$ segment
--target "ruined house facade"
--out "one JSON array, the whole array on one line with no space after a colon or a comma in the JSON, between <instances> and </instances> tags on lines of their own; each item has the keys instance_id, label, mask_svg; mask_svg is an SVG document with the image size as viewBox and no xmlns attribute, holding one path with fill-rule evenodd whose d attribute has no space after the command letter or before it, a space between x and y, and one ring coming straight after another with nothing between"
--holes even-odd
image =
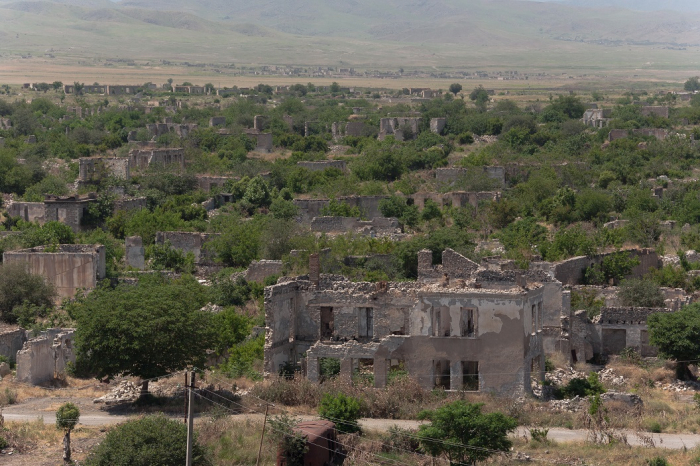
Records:
<instances>
[{"instance_id":1,"label":"ruined house facade","mask_svg":"<svg viewBox=\"0 0 700 466\"><path fill-rule=\"evenodd\" d=\"M419 252L419 281L403 283L353 283L339 276L320 275L317 260L312 256L309 276L289 280L265 289L266 322L265 371L276 374L282 367L305 361L307 377L313 381L321 381L320 363L323 358L340 359L341 376L349 380L362 367L372 367L376 388L385 386L393 368L402 367L426 389L441 387L452 390L482 391L517 396L531 392L531 377L543 378L544 358L542 334L544 311L544 289L541 284L522 282L515 274L478 270L478 265L451 250L445 250L442 265L433 266L431 251Z\"/></svg>"},{"instance_id":2,"label":"ruined house facade","mask_svg":"<svg viewBox=\"0 0 700 466\"><path fill-rule=\"evenodd\" d=\"M91 193L86 195L63 196L56 196L50 195L45 198L44 202L29 202L15 201L8 205L7 210L9 215L13 217L18 217L25 221L32 222L37 222L41 224L52 221L58 221L67 225L75 232L81 231L83 227L83 217L87 215L87 211L89 204L96 201L96 194Z\"/></svg>"}]
</instances>

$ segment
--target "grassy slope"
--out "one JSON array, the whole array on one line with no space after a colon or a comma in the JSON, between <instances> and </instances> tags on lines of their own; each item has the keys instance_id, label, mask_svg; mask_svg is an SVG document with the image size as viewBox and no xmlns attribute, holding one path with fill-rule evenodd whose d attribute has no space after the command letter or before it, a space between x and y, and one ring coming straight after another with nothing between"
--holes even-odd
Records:
<instances>
[{"instance_id":1,"label":"grassy slope","mask_svg":"<svg viewBox=\"0 0 700 466\"><path fill-rule=\"evenodd\" d=\"M579 69L598 70L613 67L634 70L649 67L663 69L700 69L700 46L684 51L666 50L666 43L700 42L694 27L700 26L699 16L664 13L637 13L624 10L607 10L603 13L554 4L507 0L441 0L437 2L389 0L385 2L326 0L301 0L279 4L279 0L262 1L254 8L240 1L210 0L196 3L183 0L162 1L128 0L119 4L106 5L103 0L66 0L95 7L39 1L4 2L0 1L0 54L29 52L38 55L50 50L58 57L158 59L221 63L336 65L407 67L451 66L472 69L502 68L511 69L535 68L544 70L559 69ZM600 39L617 40L622 38L660 43L647 46L607 46L594 43Z\"/></svg>"}]
</instances>

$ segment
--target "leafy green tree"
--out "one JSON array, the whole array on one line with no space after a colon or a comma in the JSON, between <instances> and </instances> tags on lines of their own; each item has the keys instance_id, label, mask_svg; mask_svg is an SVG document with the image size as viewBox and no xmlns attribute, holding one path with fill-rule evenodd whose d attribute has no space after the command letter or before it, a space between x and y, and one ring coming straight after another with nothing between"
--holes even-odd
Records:
<instances>
[{"instance_id":1,"label":"leafy green tree","mask_svg":"<svg viewBox=\"0 0 700 466\"><path fill-rule=\"evenodd\" d=\"M677 360L676 372L680 379L694 379L693 375L687 366L700 359L700 304L694 303L675 312L653 314L647 318L647 323L650 334L650 343L658 348L661 356Z\"/></svg>"},{"instance_id":2,"label":"leafy green tree","mask_svg":"<svg viewBox=\"0 0 700 466\"><path fill-rule=\"evenodd\" d=\"M578 119L582 117L586 109L584 104L579 97L571 95L559 95L556 100L553 100L551 104L547 108L562 114L571 119Z\"/></svg>"},{"instance_id":3,"label":"leafy green tree","mask_svg":"<svg viewBox=\"0 0 700 466\"><path fill-rule=\"evenodd\" d=\"M360 417L360 400L351 396L347 396L341 393L334 396L329 393L325 393L322 398L319 407L319 417L330 420L336 424L336 428L339 432L348 433L360 432L360 428L357 424L357 421Z\"/></svg>"},{"instance_id":4,"label":"leafy green tree","mask_svg":"<svg viewBox=\"0 0 700 466\"><path fill-rule=\"evenodd\" d=\"M335 199L331 199L328 204L321 209L321 215L326 216L351 217L362 217L362 213L358 206L351 206L346 202L342 201L338 201Z\"/></svg>"},{"instance_id":5,"label":"leafy green tree","mask_svg":"<svg viewBox=\"0 0 700 466\"><path fill-rule=\"evenodd\" d=\"M696 91L700 90L700 77L696 76L688 79L684 84L684 89L687 91Z\"/></svg>"},{"instance_id":6,"label":"leafy green tree","mask_svg":"<svg viewBox=\"0 0 700 466\"><path fill-rule=\"evenodd\" d=\"M21 318L26 321L33 321L33 318L43 315L46 309L53 307L53 301L56 295L54 287L50 284L46 283L43 277L29 273L25 265L20 263L5 263L0 265L0 320L9 323L15 323ZM33 316L27 316L24 311L30 309L36 314Z\"/></svg>"},{"instance_id":7,"label":"leafy green tree","mask_svg":"<svg viewBox=\"0 0 700 466\"><path fill-rule=\"evenodd\" d=\"M461 84L457 83L454 83L449 86L449 91L455 95L455 96L460 92L461 92L463 88Z\"/></svg>"},{"instance_id":8,"label":"leafy green tree","mask_svg":"<svg viewBox=\"0 0 700 466\"><path fill-rule=\"evenodd\" d=\"M486 414L481 413L483 404L479 403L474 404L459 400L432 411L427 410L420 413L419 418L431 421L419 427L418 436L422 449L433 456L444 456L449 460L451 465L464 464L472 465L485 460L497 452L507 452L513 444L507 435L517 427L517 420L498 412Z\"/></svg>"},{"instance_id":9,"label":"leafy green tree","mask_svg":"<svg viewBox=\"0 0 700 466\"><path fill-rule=\"evenodd\" d=\"M243 196L243 200L256 207L266 207L270 205L271 199L269 188L266 182L259 176L257 176L249 182L246 190Z\"/></svg>"},{"instance_id":10,"label":"leafy green tree","mask_svg":"<svg viewBox=\"0 0 700 466\"><path fill-rule=\"evenodd\" d=\"M21 240L24 247L29 248L40 246L45 246L49 245L54 246L64 244L73 244L75 241L75 234L69 226L57 221L50 221L43 225L39 225L35 223L21 222L18 225L18 229L22 231Z\"/></svg>"},{"instance_id":11,"label":"leafy green tree","mask_svg":"<svg viewBox=\"0 0 700 466\"><path fill-rule=\"evenodd\" d=\"M620 284L618 296L623 306L638 307L664 307L664 297L658 285L649 280L637 279L627 279Z\"/></svg>"},{"instance_id":12,"label":"leafy green tree","mask_svg":"<svg viewBox=\"0 0 700 466\"><path fill-rule=\"evenodd\" d=\"M185 464L186 460L187 426L181 422L167 418L162 414L148 416L119 425L109 431L102 442L95 448L85 461L85 466L169 466ZM196 432L193 447L193 466L210 466L212 463L205 448L197 442Z\"/></svg>"},{"instance_id":13,"label":"leafy green tree","mask_svg":"<svg viewBox=\"0 0 700 466\"><path fill-rule=\"evenodd\" d=\"M340 93L341 89L340 85L336 82L333 82L330 87L330 91L335 94Z\"/></svg>"},{"instance_id":14,"label":"leafy green tree","mask_svg":"<svg viewBox=\"0 0 700 466\"><path fill-rule=\"evenodd\" d=\"M199 310L207 303L206 290L190 275L177 280L170 280L157 275L141 277L137 285L120 285L115 288L101 286L72 304L68 311L77 324L75 339L77 373L109 380L120 374L139 377L146 379L163 376L190 366L203 367L212 337L209 314ZM142 396L148 392L148 379L142 382Z\"/></svg>"},{"instance_id":15,"label":"leafy green tree","mask_svg":"<svg viewBox=\"0 0 700 466\"><path fill-rule=\"evenodd\" d=\"M483 88L484 87L480 85L471 92L469 96L470 100L474 102L477 106L485 109L486 104L489 100L489 96L487 91Z\"/></svg>"},{"instance_id":16,"label":"leafy green tree","mask_svg":"<svg viewBox=\"0 0 700 466\"><path fill-rule=\"evenodd\" d=\"M66 403L59 407L56 413L56 428L64 430L63 451L63 459L65 464L72 464L71 457L70 434L79 420L80 412L77 406L72 403Z\"/></svg>"}]
</instances>

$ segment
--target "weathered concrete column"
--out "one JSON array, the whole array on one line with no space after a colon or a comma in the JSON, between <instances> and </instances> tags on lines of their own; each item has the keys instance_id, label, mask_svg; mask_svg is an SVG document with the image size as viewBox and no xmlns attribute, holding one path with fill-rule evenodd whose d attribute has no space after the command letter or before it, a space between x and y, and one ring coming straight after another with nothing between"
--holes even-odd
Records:
<instances>
[{"instance_id":1,"label":"weathered concrete column","mask_svg":"<svg viewBox=\"0 0 700 466\"><path fill-rule=\"evenodd\" d=\"M319 366L319 361L317 357L307 356L307 362L306 360L307 368L307 379L312 382L317 383L319 382L319 377L320 373Z\"/></svg>"},{"instance_id":2,"label":"weathered concrete column","mask_svg":"<svg viewBox=\"0 0 700 466\"><path fill-rule=\"evenodd\" d=\"M374 358L374 384L375 388L385 388L387 383L387 360L383 358Z\"/></svg>"},{"instance_id":3,"label":"weathered concrete column","mask_svg":"<svg viewBox=\"0 0 700 466\"><path fill-rule=\"evenodd\" d=\"M450 366L450 390L458 390L462 389L463 383L463 370L461 361L451 361Z\"/></svg>"},{"instance_id":4,"label":"weathered concrete column","mask_svg":"<svg viewBox=\"0 0 700 466\"><path fill-rule=\"evenodd\" d=\"M345 358L341 360L340 371L340 379L345 382L352 383L352 375L353 369L352 358Z\"/></svg>"}]
</instances>

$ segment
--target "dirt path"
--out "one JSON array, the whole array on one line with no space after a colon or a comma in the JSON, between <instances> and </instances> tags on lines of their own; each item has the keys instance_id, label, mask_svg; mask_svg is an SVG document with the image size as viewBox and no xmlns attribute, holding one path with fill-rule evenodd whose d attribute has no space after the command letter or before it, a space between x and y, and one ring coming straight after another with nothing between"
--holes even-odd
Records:
<instances>
[{"instance_id":1,"label":"dirt path","mask_svg":"<svg viewBox=\"0 0 700 466\"><path fill-rule=\"evenodd\" d=\"M134 415L119 413L112 413L105 410L103 405L95 404L89 398L41 398L29 400L23 403L8 407L3 410L3 415L6 421L32 421L43 416L45 422L50 423L54 421L55 411L63 402L70 401L77 405L81 411L80 424L89 426L112 425L126 421ZM651 438L657 448L678 449L686 448L690 449L700 446L700 434L659 434L643 433L646 437ZM382 419L362 419L358 422L364 429L384 432L394 425L404 428L416 429L422 421ZM562 428L549 428L548 439L560 442L585 442L588 437L588 430L573 430ZM622 432L627 436L628 443L632 446L648 446L647 442L638 436L635 431L627 430ZM241 419L249 419L262 420L262 414L240 414L234 416ZM528 437L529 429L521 426L513 435L519 437ZM297 416L304 420L314 419L315 416ZM172 417L180 418L180 415Z\"/></svg>"}]
</instances>

